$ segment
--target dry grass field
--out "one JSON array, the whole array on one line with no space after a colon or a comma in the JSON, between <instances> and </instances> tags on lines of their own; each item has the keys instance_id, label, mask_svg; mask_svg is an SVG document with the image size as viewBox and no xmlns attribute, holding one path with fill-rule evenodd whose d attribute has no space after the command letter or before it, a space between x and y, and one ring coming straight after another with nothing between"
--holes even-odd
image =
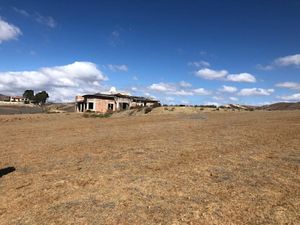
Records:
<instances>
[{"instance_id":1,"label":"dry grass field","mask_svg":"<svg viewBox=\"0 0 300 225\"><path fill-rule=\"evenodd\" d=\"M10 166L17 170L0 177L0 224L41 225L74 224L78 225L89 224L201 224L300 224L300 110L268 112L264 111L244 112L208 112L189 114L149 114L141 116L106 118L85 118L80 114L45 114L0 116L0 170Z\"/></svg>"}]
</instances>

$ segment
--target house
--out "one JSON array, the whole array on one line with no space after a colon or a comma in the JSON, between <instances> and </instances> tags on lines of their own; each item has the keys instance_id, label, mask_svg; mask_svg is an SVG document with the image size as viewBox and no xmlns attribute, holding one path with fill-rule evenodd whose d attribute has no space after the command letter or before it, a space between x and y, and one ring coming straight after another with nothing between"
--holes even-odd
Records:
<instances>
[{"instance_id":1,"label":"house","mask_svg":"<svg viewBox=\"0 0 300 225\"><path fill-rule=\"evenodd\" d=\"M124 110L134 107L151 106L155 104L161 104L158 100L142 97L136 96L132 96L118 93L116 94L109 94L98 93L94 94L90 94L81 96L76 96L75 102L75 106L76 112L83 112L90 111L102 113Z\"/></svg>"},{"instance_id":2,"label":"house","mask_svg":"<svg viewBox=\"0 0 300 225\"><path fill-rule=\"evenodd\" d=\"M10 102L20 102L25 103L23 102L27 101L27 99L21 96L10 96L9 99Z\"/></svg>"},{"instance_id":3,"label":"house","mask_svg":"<svg viewBox=\"0 0 300 225\"><path fill-rule=\"evenodd\" d=\"M25 98L21 96L8 96L0 94L0 101L4 102L19 103L25 103L28 99Z\"/></svg>"}]
</instances>

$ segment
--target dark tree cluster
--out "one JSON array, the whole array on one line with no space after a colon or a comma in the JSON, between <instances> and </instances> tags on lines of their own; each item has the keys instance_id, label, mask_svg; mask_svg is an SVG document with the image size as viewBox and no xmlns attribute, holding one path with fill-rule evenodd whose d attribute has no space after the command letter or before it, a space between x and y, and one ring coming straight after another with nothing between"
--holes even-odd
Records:
<instances>
[{"instance_id":1,"label":"dark tree cluster","mask_svg":"<svg viewBox=\"0 0 300 225\"><path fill-rule=\"evenodd\" d=\"M24 98L26 98L28 103L32 103L36 104L41 105L45 104L47 100L49 97L48 93L46 91L42 91L35 94L34 95L34 90L26 90L23 95Z\"/></svg>"}]
</instances>

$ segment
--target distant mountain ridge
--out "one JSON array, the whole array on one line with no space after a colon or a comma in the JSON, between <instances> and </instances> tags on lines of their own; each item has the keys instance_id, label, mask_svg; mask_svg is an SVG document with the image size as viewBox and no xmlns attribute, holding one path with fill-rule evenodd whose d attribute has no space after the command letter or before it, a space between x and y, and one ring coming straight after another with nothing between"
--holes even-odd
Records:
<instances>
[{"instance_id":1,"label":"distant mountain ridge","mask_svg":"<svg viewBox=\"0 0 300 225\"><path fill-rule=\"evenodd\" d=\"M264 105L260 107L258 107L258 109L269 110L299 110L300 108L300 102L293 103L283 102L279 102L277 103L276 103L268 105Z\"/></svg>"},{"instance_id":2,"label":"distant mountain ridge","mask_svg":"<svg viewBox=\"0 0 300 225\"><path fill-rule=\"evenodd\" d=\"M291 102L279 102L274 104L259 106L244 105L236 104L229 104L220 106L220 108L234 109L243 110L251 110L249 111L256 110L295 110L300 110L300 102L293 103Z\"/></svg>"},{"instance_id":3,"label":"distant mountain ridge","mask_svg":"<svg viewBox=\"0 0 300 225\"><path fill-rule=\"evenodd\" d=\"M9 96L4 95L0 93L0 101L2 101L6 100Z\"/></svg>"}]
</instances>

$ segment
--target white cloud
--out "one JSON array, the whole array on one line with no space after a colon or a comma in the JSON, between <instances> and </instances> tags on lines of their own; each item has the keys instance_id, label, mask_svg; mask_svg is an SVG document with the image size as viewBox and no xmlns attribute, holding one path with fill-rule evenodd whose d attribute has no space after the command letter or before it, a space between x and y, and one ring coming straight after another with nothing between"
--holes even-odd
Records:
<instances>
[{"instance_id":1,"label":"white cloud","mask_svg":"<svg viewBox=\"0 0 300 225\"><path fill-rule=\"evenodd\" d=\"M244 88L246 89L241 89L241 90L238 94L238 95L243 96L267 96L272 95L270 94L274 92L274 89L270 89L254 88Z\"/></svg>"},{"instance_id":2,"label":"white cloud","mask_svg":"<svg viewBox=\"0 0 300 225\"><path fill-rule=\"evenodd\" d=\"M149 94L151 93L145 92L144 91L144 95L148 97L149 98L153 99L157 99L156 96Z\"/></svg>"},{"instance_id":3,"label":"white cloud","mask_svg":"<svg viewBox=\"0 0 300 225\"><path fill-rule=\"evenodd\" d=\"M213 96L212 99L217 100L219 101L225 99L223 97L217 96Z\"/></svg>"},{"instance_id":4,"label":"white cloud","mask_svg":"<svg viewBox=\"0 0 300 225\"><path fill-rule=\"evenodd\" d=\"M49 16L44 16L38 13L35 13L34 17L35 21L43 25L47 26L51 28L55 28L57 26L57 22L55 21L53 17Z\"/></svg>"},{"instance_id":5,"label":"white cloud","mask_svg":"<svg viewBox=\"0 0 300 225\"><path fill-rule=\"evenodd\" d=\"M270 71L270 70L274 69L274 66L270 65L264 65L266 66L259 64L255 67L258 69L266 71Z\"/></svg>"},{"instance_id":6,"label":"white cloud","mask_svg":"<svg viewBox=\"0 0 300 225\"><path fill-rule=\"evenodd\" d=\"M175 99L175 98L167 96L166 98L165 96L165 100L169 102L176 100Z\"/></svg>"},{"instance_id":7,"label":"white cloud","mask_svg":"<svg viewBox=\"0 0 300 225\"><path fill-rule=\"evenodd\" d=\"M5 21L0 17L0 44L4 41L14 40L18 38L18 36L22 35L22 33L20 29L16 26Z\"/></svg>"},{"instance_id":8,"label":"white cloud","mask_svg":"<svg viewBox=\"0 0 300 225\"><path fill-rule=\"evenodd\" d=\"M118 93L116 87L112 86L109 90L108 92L113 94Z\"/></svg>"},{"instance_id":9,"label":"white cloud","mask_svg":"<svg viewBox=\"0 0 300 225\"><path fill-rule=\"evenodd\" d=\"M177 90L179 91L168 92L168 94L172 95L185 96L192 96L195 94L191 91L183 90Z\"/></svg>"},{"instance_id":10,"label":"white cloud","mask_svg":"<svg viewBox=\"0 0 300 225\"><path fill-rule=\"evenodd\" d=\"M51 101L72 101L77 94L81 94L99 92L103 87L99 84L103 81L108 79L97 67L94 63L88 62L74 62L74 63L62 66L49 67L45 67L35 71L0 72L0 93L15 94L22 94L25 89L32 89L37 91L41 90L45 90L49 93Z\"/></svg>"},{"instance_id":11,"label":"white cloud","mask_svg":"<svg viewBox=\"0 0 300 225\"><path fill-rule=\"evenodd\" d=\"M210 63L206 61L202 61L204 60L200 61L190 62L188 64L189 66L200 67L210 67Z\"/></svg>"},{"instance_id":12,"label":"white cloud","mask_svg":"<svg viewBox=\"0 0 300 225\"><path fill-rule=\"evenodd\" d=\"M205 105L213 105L218 106L221 105L217 102L205 102Z\"/></svg>"},{"instance_id":13,"label":"white cloud","mask_svg":"<svg viewBox=\"0 0 300 225\"><path fill-rule=\"evenodd\" d=\"M223 85L223 88L221 89L219 89L219 91L224 92L233 93L237 91L238 89L236 87Z\"/></svg>"},{"instance_id":14,"label":"white cloud","mask_svg":"<svg viewBox=\"0 0 300 225\"><path fill-rule=\"evenodd\" d=\"M184 81L180 81L179 84L179 86L184 87L190 87L193 85L189 83Z\"/></svg>"},{"instance_id":15,"label":"white cloud","mask_svg":"<svg viewBox=\"0 0 300 225\"><path fill-rule=\"evenodd\" d=\"M174 85L166 83L161 82L159 83L155 83L149 86L149 89L153 91L165 92L170 91L175 91L176 89L176 87Z\"/></svg>"},{"instance_id":16,"label":"white cloud","mask_svg":"<svg viewBox=\"0 0 300 225\"><path fill-rule=\"evenodd\" d=\"M285 101L300 101L300 93L296 93L288 96L279 96L278 98Z\"/></svg>"},{"instance_id":17,"label":"white cloud","mask_svg":"<svg viewBox=\"0 0 300 225\"><path fill-rule=\"evenodd\" d=\"M15 8L17 7L12 7L16 12L24 16L29 17L30 15L26 10Z\"/></svg>"},{"instance_id":18,"label":"white cloud","mask_svg":"<svg viewBox=\"0 0 300 225\"><path fill-rule=\"evenodd\" d=\"M136 81L138 80L138 77L137 76L133 76L132 79Z\"/></svg>"},{"instance_id":19,"label":"white cloud","mask_svg":"<svg viewBox=\"0 0 300 225\"><path fill-rule=\"evenodd\" d=\"M292 82L282 82L284 83L280 83L276 84L276 87L286 88L298 90L299 89L300 91L300 83Z\"/></svg>"},{"instance_id":20,"label":"white cloud","mask_svg":"<svg viewBox=\"0 0 300 225\"><path fill-rule=\"evenodd\" d=\"M116 30L112 31L109 37L109 41L108 39L110 45L114 47L116 47L121 44L122 44L121 35L120 30Z\"/></svg>"},{"instance_id":21,"label":"white cloud","mask_svg":"<svg viewBox=\"0 0 300 225\"><path fill-rule=\"evenodd\" d=\"M114 37L118 38L120 36L120 32L116 30L114 31L113 31L111 35Z\"/></svg>"},{"instance_id":22,"label":"white cloud","mask_svg":"<svg viewBox=\"0 0 300 225\"><path fill-rule=\"evenodd\" d=\"M169 95L186 96L203 95L207 95L211 94L211 92L203 88L191 89L187 89L182 87L181 83L176 84L172 83L165 83L161 82L159 83L155 83L149 86L148 89L152 91L161 92ZM184 86L189 87L187 86L190 86L185 84Z\"/></svg>"},{"instance_id":23,"label":"white cloud","mask_svg":"<svg viewBox=\"0 0 300 225\"><path fill-rule=\"evenodd\" d=\"M274 103L276 103L276 101L270 101L272 102L268 101L263 101L265 102L259 102L254 105L261 106L266 105L270 105Z\"/></svg>"},{"instance_id":24,"label":"white cloud","mask_svg":"<svg viewBox=\"0 0 300 225\"><path fill-rule=\"evenodd\" d=\"M270 65L258 65L257 68L263 70L271 70L276 68L277 67L294 66L299 67L300 65L300 54L296 54L294 55L290 55L282 57L280 57L274 60L273 61Z\"/></svg>"},{"instance_id":25,"label":"white cloud","mask_svg":"<svg viewBox=\"0 0 300 225\"><path fill-rule=\"evenodd\" d=\"M275 60L274 62L276 65L283 66L292 66L290 65L300 66L300 54L294 54L296 55L291 55L283 57L281 57Z\"/></svg>"},{"instance_id":26,"label":"white cloud","mask_svg":"<svg viewBox=\"0 0 300 225\"><path fill-rule=\"evenodd\" d=\"M203 88L196 88L198 89L188 90L183 90L183 89L172 91L167 92L167 94L172 95L182 96L186 96L203 95L210 95L211 93L211 92Z\"/></svg>"},{"instance_id":27,"label":"white cloud","mask_svg":"<svg viewBox=\"0 0 300 225\"><path fill-rule=\"evenodd\" d=\"M210 80L218 79L222 79L223 78L227 75L228 75L228 72L226 70L222 70L218 71L207 68L203 68L205 69L201 69L196 72L195 75L202 78Z\"/></svg>"},{"instance_id":28,"label":"white cloud","mask_svg":"<svg viewBox=\"0 0 300 225\"><path fill-rule=\"evenodd\" d=\"M118 65L108 64L110 65L107 65L110 70L114 72L120 71L121 72L127 72L128 70L128 66L124 64Z\"/></svg>"},{"instance_id":29,"label":"white cloud","mask_svg":"<svg viewBox=\"0 0 300 225\"><path fill-rule=\"evenodd\" d=\"M42 24L43 25L47 26L51 28L55 28L57 25L57 23L53 17L49 16L44 16L37 12L33 13L31 13L23 9L18 9L20 8L13 7L14 11L25 17L30 18L38 23Z\"/></svg>"},{"instance_id":30,"label":"white cloud","mask_svg":"<svg viewBox=\"0 0 300 225\"><path fill-rule=\"evenodd\" d=\"M242 73L238 74L231 74L227 76L227 80L229 81L238 82L249 82L253 83L256 82L256 78L251 74L247 73Z\"/></svg>"},{"instance_id":31,"label":"white cloud","mask_svg":"<svg viewBox=\"0 0 300 225\"><path fill-rule=\"evenodd\" d=\"M205 69L201 69L196 72L195 73L196 76L206 79L211 80L224 80L236 82L256 82L256 78L251 74L247 73L233 74L228 74L230 73L226 70L218 70L220 71L210 69L208 68L203 68Z\"/></svg>"},{"instance_id":32,"label":"white cloud","mask_svg":"<svg viewBox=\"0 0 300 225\"><path fill-rule=\"evenodd\" d=\"M198 89L194 89L193 92L197 95L210 95L211 93L211 92L203 88L196 88Z\"/></svg>"},{"instance_id":33,"label":"white cloud","mask_svg":"<svg viewBox=\"0 0 300 225\"><path fill-rule=\"evenodd\" d=\"M228 98L232 101L237 101L240 100L236 97L230 97Z\"/></svg>"}]
</instances>

